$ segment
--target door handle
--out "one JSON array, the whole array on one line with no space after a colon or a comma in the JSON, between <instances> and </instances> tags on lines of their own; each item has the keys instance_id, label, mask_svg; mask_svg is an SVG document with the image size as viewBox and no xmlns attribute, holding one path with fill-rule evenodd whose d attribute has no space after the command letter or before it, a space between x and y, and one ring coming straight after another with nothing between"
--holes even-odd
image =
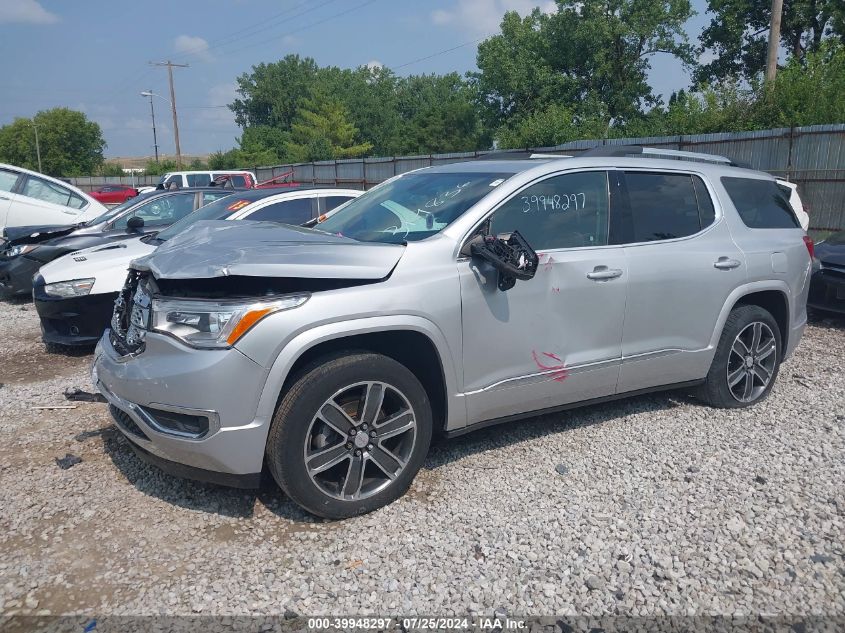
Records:
<instances>
[{"instance_id":1,"label":"door handle","mask_svg":"<svg viewBox=\"0 0 845 633\"><path fill-rule=\"evenodd\" d=\"M593 271L586 274L586 278L593 280L608 280L620 277L624 272L620 269L610 269L605 266L596 266Z\"/></svg>"},{"instance_id":2,"label":"door handle","mask_svg":"<svg viewBox=\"0 0 845 633\"><path fill-rule=\"evenodd\" d=\"M4 196L0 196L0 200L5 200L7 201L11 199L9 198Z\"/></svg>"},{"instance_id":3,"label":"door handle","mask_svg":"<svg viewBox=\"0 0 845 633\"><path fill-rule=\"evenodd\" d=\"M731 259L726 257L721 257L714 263L714 267L721 270L728 270L738 268L741 264L741 262L735 259Z\"/></svg>"}]
</instances>

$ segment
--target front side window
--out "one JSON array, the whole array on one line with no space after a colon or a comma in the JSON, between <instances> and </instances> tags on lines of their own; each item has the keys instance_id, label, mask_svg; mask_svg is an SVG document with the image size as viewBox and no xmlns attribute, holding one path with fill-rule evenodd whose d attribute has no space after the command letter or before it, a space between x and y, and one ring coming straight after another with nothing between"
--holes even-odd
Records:
<instances>
[{"instance_id":1,"label":"front side window","mask_svg":"<svg viewBox=\"0 0 845 633\"><path fill-rule=\"evenodd\" d=\"M46 180L32 176L28 176L21 194L45 202L64 206L68 206L71 201L71 191L61 186Z\"/></svg>"},{"instance_id":2,"label":"front side window","mask_svg":"<svg viewBox=\"0 0 845 633\"><path fill-rule=\"evenodd\" d=\"M244 217L244 219L255 221L270 221L296 225L300 225L312 219L313 215L311 198L299 198L301 199L288 200L276 202L266 206Z\"/></svg>"},{"instance_id":3,"label":"front side window","mask_svg":"<svg viewBox=\"0 0 845 633\"><path fill-rule=\"evenodd\" d=\"M128 222L131 217L138 217L144 219L144 227L167 226L183 218L194 210L194 192L157 197L137 207L131 212L116 220L112 228L123 229L127 228Z\"/></svg>"},{"instance_id":4,"label":"front side window","mask_svg":"<svg viewBox=\"0 0 845 633\"><path fill-rule=\"evenodd\" d=\"M19 175L18 173L6 170L0 169L0 191L11 192L14 186L18 179Z\"/></svg>"},{"instance_id":5,"label":"front side window","mask_svg":"<svg viewBox=\"0 0 845 633\"><path fill-rule=\"evenodd\" d=\"M314 227L318 230L368 242L399 243L421 240L434 235L446 227L513 174L496 172L424 172L406 174L370 190L347 204L333 215Z\"/></svg>"},{"instance_id":6,"label":"front side window","mask_svg":"<svg viewBox=\"0 0 845 633\"><path fill-rule=\"evenodd\" d=\"M801 228L799 223L789 202L774 180L733 177L722 177L721 181L745 225L751 228Z\"/></svg>"},{"instance_id":7,"label":"front side window","mask_svg":"<svg viewBox=\"0 0 845 633\"><path fill-rule=\"evenodd\" d=\"M493 235L518 231L534 249L551 249L596 246L606 245L608 236L608 218L609 202L607 173L603 171L590 171L565 174L551 177L529 186L507 201L492 214L489 232Z\"/></svg>"},{"instance_id":8,"label":"front side window","mask_svg":"<svg viewBox=\"0 0 845 633\"><path fill-rule=\"evenodd\" d=\"M695 234L701 230L702 226L696 191L692 174L626 172L625 177L630 205L632 228L631 242L645 242L680 238Z\"/></svg>"}]
</instances>

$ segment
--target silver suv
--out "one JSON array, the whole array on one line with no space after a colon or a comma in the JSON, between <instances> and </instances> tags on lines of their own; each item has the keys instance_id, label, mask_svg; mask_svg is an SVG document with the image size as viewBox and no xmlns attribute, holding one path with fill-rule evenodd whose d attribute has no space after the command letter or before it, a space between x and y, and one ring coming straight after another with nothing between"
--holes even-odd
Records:
<instances>
[{"instance_id":1,"label":"silver suv","mask_svg":"<svg viewBox=\"0 0 845 633\"><path fill-rule=\"evenodd\" d=\"M289 497L315 515L340 519L385 506L403 494L422 465L434 432L449 436L550 411L659 389L694 388L702 401L716 407L746 407L767 397L781 363L796 347L804 330L812 246L772 177L711 156L708 162L642 156L657 151L619 147L595 150L577 158L472 161L427 168L397 176L348 203L310 229L255 222L202 222L135 263L116 305L113 326L98 343L93 380L110 403L116 423L141 457L177 475L241 487L257 486L264 466Z\"/></svg>"}]
</instances>

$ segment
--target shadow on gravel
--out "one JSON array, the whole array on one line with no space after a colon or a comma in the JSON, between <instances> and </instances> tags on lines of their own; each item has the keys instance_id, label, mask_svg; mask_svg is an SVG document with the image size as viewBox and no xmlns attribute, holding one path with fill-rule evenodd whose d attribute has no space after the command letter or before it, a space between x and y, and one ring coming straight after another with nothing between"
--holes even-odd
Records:
<instances>
[{"instance_id":1,"label":"shadow on gravel","mask_svg":"<svg viewBox=\"0 0 845 633\"><path fill-rule=\"evenodd\" d=\"M132 450L127 439L114 427L106 427L94 432L102 436L104 451L129 482L142 493L190 510L241 518L254 517L257 501L276 516L296 524L315 526L331 522L312 516L287 499L266 470L259 490L241 490L186 480L166 474L139 459ZM483 429L458 438L434 441L422 471L433 471L446 464L473 454L494 450L549 434L601 423L627 415L672 409L687 397L681 392L665 392L555 413Z\"/></svg>"},{"instance_id":2,"label":"shadow on gravel","mask_svg":"<svg viewBox=\"0 0 845 633\"><path fill-rule=\"evenodd\" d=\"M169 475L142 461L133 451L128 441L116 427L110 426L91 432L103 438L103 450L131 485L142 493L186 509L237 518L251 518L255 513L256 501L260 501L265 508L279 517L295 523L318 525L326 522L307 513L286 498L266 471L259 490L242 490L188 480Z\"/></svg>"},{"instance_id":3,"label":"shadow on gravel","mask_svg":"<svg viewBox=\"0 0 845 633\"><path fill-rule=\"evenodd\" d=\"M680 403L694 400L683 391L666 391L582 407L501 424L475 431L453 439L440 438L432 445L424 469L431 470L470 455L498 449L551 434L602 423L630 415L668 410L680 406Z\"/></svg>"},{"instance_id":4,"label":"shadow on gravel","mask_svg":"<svg viewBox=\"0 0 845 633\"><path fill-rule=\"evenodd\" d=\"M813 326L824 329L839 330L845 330L845 314L834 313L830 312L820 312L813 310L808 313L808 323Z\"/></svg>"}]
</instances>

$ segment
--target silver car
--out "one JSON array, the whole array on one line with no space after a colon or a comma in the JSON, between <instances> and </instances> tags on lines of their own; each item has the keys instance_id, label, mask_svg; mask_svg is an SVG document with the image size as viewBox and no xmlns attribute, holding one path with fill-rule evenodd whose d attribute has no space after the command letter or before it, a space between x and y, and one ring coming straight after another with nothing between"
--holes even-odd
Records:
<instances>
[{"instance_id":1,"label":"silver car","mask_svg":"<svg viewBox=\"0 0 845 633\"><path fill-rule=\"evenodd\" d=\"M450 436L551 411L655 390L693 388L703 402L716 407L747 407L765 398L776 380L780 363L796 349L805 325L812 246L771 175L738 167L718 156L696 161L682 151L669 158L647 158L652 149L596 150L576 158L472 161L427 168L392 178L324 218L311 229L252 222L199 224L135 263L96 354L93 379L110 404L116 423L141 457L177 475L236 486L257 486L264 464L288 496L313 514L338 519L374 510L403 495L423 463L434 432Z\"/></svg>"}]
</instances>

